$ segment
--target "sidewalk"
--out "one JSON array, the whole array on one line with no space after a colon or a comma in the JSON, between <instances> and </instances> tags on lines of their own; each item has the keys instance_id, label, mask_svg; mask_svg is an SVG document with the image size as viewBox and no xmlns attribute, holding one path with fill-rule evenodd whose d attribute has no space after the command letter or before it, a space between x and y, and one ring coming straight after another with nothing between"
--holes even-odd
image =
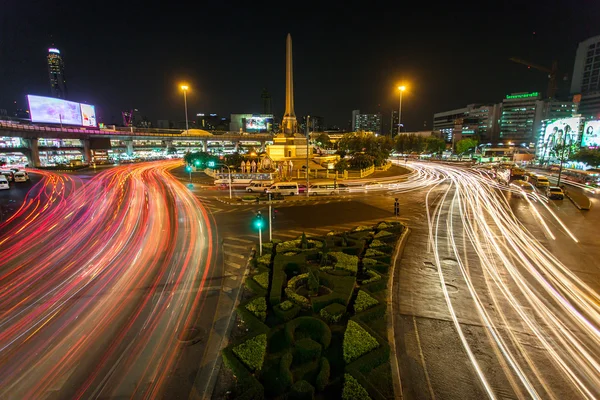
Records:
<instances>
[{"instance_id":1,"label":"sidewalk","mask_svg":"<svg viewBox=\"0 0 600 400\"><path fill-rule=\"evenodd\" d=\"M565 195L568 197L579 210L589 210L591 207L591 202L589 198L583 194L576 190L572 189L571 190L564 188Z\"/></svg>"}]
</instances>

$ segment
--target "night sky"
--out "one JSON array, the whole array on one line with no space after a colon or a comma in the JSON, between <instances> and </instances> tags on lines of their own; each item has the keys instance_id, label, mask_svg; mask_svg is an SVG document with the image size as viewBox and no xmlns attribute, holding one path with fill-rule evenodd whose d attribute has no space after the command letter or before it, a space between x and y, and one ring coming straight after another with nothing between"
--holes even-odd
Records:
<instances>
[{"instance_id":1,"label":"night sky","mask_svg":"<svg viewBox=\"0 0 600 400\"><path fill-rule=\"evenodd\" d=\"M505 94L517 91L545 91L548 82L545 74L507 60L513 55L548 67L555 58L561 69L571 75L577 42L600 33L600 1L542 1L450 3L442 10L429 2L394 1L391 7L382 2L315 3L294 1L273 3L245 2L243 6L225 2L133 1L3 0L0 9L0 107L12 113L16 107L26 108L26 94L50 95L45 55L52 43L61 50L64 59L70 100L95 104L100 122L120 122L120 111L136 107L154 123L159 119L183 120L183 97L178 88L178 82L187 81L191 87L188 97L190 117L199 112L221 114L262 112L261 93L264 87L271 93L274 113L280 116L284 111L285 81L285 40L288 32L292 34L296 115L312 114L325 117L326 124L347 128L353 108L368 113L381 112L389 119L390 110L398 107L397 85L404 81L409 89L403 97L403 120L407 130L421 130L425 122L431 128L433 113L462 107L469 103L500 102ZM563 95L568 95L568 81L561 85Z\"/></svg>"}]
</instances>

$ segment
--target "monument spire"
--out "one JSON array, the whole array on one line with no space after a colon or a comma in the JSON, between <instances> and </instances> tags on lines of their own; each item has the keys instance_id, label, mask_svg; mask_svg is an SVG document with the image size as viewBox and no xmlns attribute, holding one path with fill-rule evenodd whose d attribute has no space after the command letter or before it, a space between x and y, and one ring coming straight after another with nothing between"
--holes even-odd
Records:
<instances>
[{"instance_id":1,"label":"monument spire","mask_svg":"<svg viewBox=\"0 0 600 400\"><path fill-rule=\"evenodd\" d=\"M292 41L291 36L288 32L286 43L286 103L285 112L282 123L283 127L283 132L287 135L294 135L297 130L297 123L294 109L293 86L292 48Z\"/></svg>"}]
</instances>

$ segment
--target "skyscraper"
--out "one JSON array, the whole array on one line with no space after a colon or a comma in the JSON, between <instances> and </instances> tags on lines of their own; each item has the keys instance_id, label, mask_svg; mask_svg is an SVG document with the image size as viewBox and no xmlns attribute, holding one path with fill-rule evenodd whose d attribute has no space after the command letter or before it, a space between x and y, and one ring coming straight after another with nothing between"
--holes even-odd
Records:
<instances>
[{"instance_id":1,"label":"skyscraper","mask_svg":"<svg viewBox=\"0 0 600 400\"><path fill-rule=\"evenodd\" d=\"M579 43L577 51L574 65L572 82L571 87L571 94L576 94L580 93L584 94L595 91L600 91L600 35L588 39Z\"/></svg>"},{"instance_id":2,"label":"skyscraper","mask_svg":"<svg viewBox=\"0 0 600 400\"><path fill-rule=\"evenodd\" d=\"M47 58L49 74L49 78L51 89L51 96L65 99L67 96L67 89L64 71L64 64L60 52L57 48L49 48Z\"/></svg>"}]
</instances>

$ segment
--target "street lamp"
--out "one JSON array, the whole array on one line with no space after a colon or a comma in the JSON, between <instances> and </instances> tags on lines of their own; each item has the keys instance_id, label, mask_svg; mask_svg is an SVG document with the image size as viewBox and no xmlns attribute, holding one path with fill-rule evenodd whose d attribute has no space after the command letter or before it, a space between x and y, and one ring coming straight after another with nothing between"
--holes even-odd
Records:
<instances>
[{"instance_id":1,"label":"street lamp","mask_svg":"<svg viewBox=\"0 0 600 400\"><path fill-rule=\"evenodd\" d=\"M189 88L190 87L186 84L182 84L180 87L184 94L184 98L185 114L186 128L186 132L190 131L189 130L188 121L187 102L187 95L186 95Z\"/></svg>"},{"instance_id":2,"label":"street lamp","mask_svg":"<svg viewBox=\"0 0 600 400\"><path fill-rule=\"evenodd\" d=\"M310 196L309 189L309 136L309 127L310 115L308 115L306 119L306 172L306 196L308 197Z\"/></svg>"},{"instance_id":3,"label":"street lamp","mask_svg":"<svg viewBox=\"0 0 600 400\"><path fill-rule=\"evenodd\" d=\"M399 93L399 115L398 120L399 118L398 125L398 134L400 133L401 125L401 119L402 101L402 95L406 88L405 86L400 86L398 87Z\"/></svg>"},{"instance_id":4,"label":"street lamp","mask_svg":"<svg viewBox=\"0 0 600 400\"><path fill-rule=\"evenodd\" d=\"M219 163L218 165L226 167L228 169L229 181L229 198L232 199L232 179L231 170L229 166L225 164ZM213 168L218 164L213 161L209 161L208 163L208 167Z\"/></svg>"}]
</instances>

